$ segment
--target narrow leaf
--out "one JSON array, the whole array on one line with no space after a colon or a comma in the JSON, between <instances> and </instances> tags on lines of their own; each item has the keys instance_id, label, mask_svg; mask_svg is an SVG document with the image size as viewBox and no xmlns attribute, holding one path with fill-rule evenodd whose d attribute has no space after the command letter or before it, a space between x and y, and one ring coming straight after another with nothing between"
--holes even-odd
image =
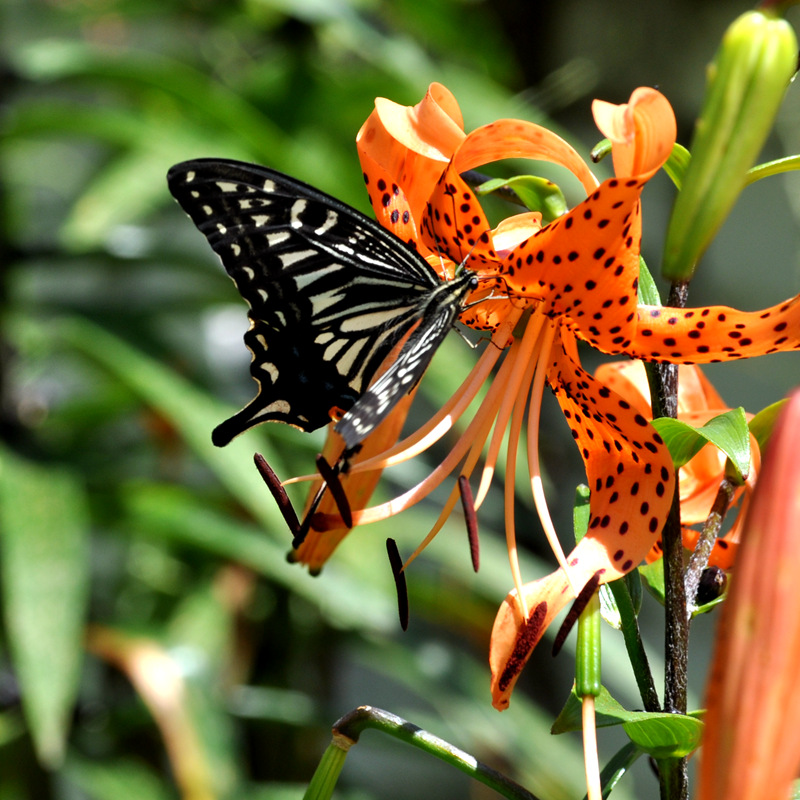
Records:
<instances>
[{"instance_id":1,"label":"narrow leaf","mask_svg":"<svg viewBox=\"0 0 800 800\"><path fill-rule=\"evenodd\" d=\"M95 761L79 759L73 756L68 760L64 770L64 775L68 783L72 784L93 800L116 800L121 797L127 800L171 800L173 794L150 770L140 763L131 760Z\"/></svg>"},{"instance_id":2,"label":"narrow leaf","mask_svg":"<svg viewBox=\"0 0 800 800\"><path fill-rule=\"evenodd\" d=\"M643 305L662 306L662 301L656 283L643 258L640 255L639 262L638 302Z\"/></svg>"},{"instance_id":3,"label":"narrow leaf","mask_svg":"<svg viewBox=\"0 0 800 800\"><path fill-rule=\"evenodd\" d=\"M675 143L668 159L664 165L664 169L676 187L680 190L682 186L685 174L691 160L691 155L688 149L677 143Z\"/></svg>"},{"instance_id":4,"label":"narrow leaf","mask_svg":"<svg viewBox=\"0 0 800 800\"><path fill-rule=\"evenodd\" d=\"M661 605L664 605L665 599L665 589L663 559L659 559L650 564L643 565L638 568L638 572L651 595L656 598Z\"/></svg>"},{"instance_id":5,"label":"narrow leaf","mask_svg":"<svg viewBox=\"0 0 800 800\"><path fill-rule=\"evenodd\" d=\"M73 476L63 470L38 466L17 457L7 450L0 448L0 533L2 592L5 619L14 668L20 685L24 711L40 762L51 769L63 760L65 741L73 704L77 692L83 646L83 631L89 591L88 514L83 488Z\"/></svg>"}]
</instances>

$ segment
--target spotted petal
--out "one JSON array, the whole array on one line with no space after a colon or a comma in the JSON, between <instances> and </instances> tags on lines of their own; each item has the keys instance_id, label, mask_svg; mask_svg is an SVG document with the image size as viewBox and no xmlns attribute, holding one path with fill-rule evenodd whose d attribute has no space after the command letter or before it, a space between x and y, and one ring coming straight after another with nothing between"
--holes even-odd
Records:
<instances>
[{"instance_id":1,"label":"spotted petal","mask_svg":"<svg viewBox=\"0 0 800 800\"><path fill-rule=\"evenodd\" d=\"M682 535L684 547L693 550L697 543L699 532L687 526L705 523L718 493L724 475L726 456L716 448L706 445L681 469L679 475L679 489L681 505ZM730 410L699 367L683 365L679 367L678 418L695 427L700 427L714 417ZM595 372L595 377L627 400L649 419L651 415L648 386L645 371L640 361L624 361L601 365ZM724 537L717 540L709 558L709 565L727 569L732 566L738 545L739 532L750 495L755 486L760 460L758 448L753 440L751 467L745 487L735 490L731 505L742 501L735 523ZM647 556L647 561L655 561L663 555L658 542Z\"/></svg>"},{"instance_id":2,"label":"spotted petal","mask_svg":"<svg viewBox=\"0 0 800 800\"><path fill-rule=\"evenodd\" d=\"M800 349L800 295L761 311L747 312L723 306L714 306L691 309L639 306L636 327L626 352L633 357L682 364L709 363L765 355L776 352Z\"/></svg>"},{"instance_id":3,"label":"spotted petal","mask_svg":"<svg viewBox=\"0 0 800 800\"><path fill-rule=\"evenodd\" d=\"M529 617L523 619L515 589L507 596L496 618L490 651L493 703L500 711L507 706L517 677L551 620L597 572L602 583L619 578L643 561L658 537L669 510L674 490L674 475L671 458L663 441L644 416L628 402L584 371L563 345L556 348L547 379L554 391L584 460L591 491L589 528L586 535L566 559L569 575L560 569L545 578L522 586Z\"/></svg>"},{"instance_id":4,"label":"spotted petal","mask_svg":"<svg viewBox=\"0 0 800 800\"><path fill-rule=\"evenodd\" d=\"M403 212L408 211L412 219L419 220L432 189L459 143L464 139L463 122L459 108L451 93L443 86L433 83L420 103L413 107L402 106L383 98L377 98L375 111L370 115L357 135L357 148L373 206L380 223L407 240L395 227L403 218ZM395 186L401 187L407 203L397 218L393 219L389 202Z\"/></svg>"}]
</instances>

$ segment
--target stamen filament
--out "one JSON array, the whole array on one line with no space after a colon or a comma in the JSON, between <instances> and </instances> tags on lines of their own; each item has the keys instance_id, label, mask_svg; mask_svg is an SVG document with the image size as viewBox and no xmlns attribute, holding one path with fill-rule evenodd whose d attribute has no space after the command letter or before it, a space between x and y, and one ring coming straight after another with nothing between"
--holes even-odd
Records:
<instances>
[{"instance_id":1,"label":"stamen filament","mask_svg":"<svg viewBox=\"0 0 800 800\"><path fill-rule=\"evenodd\" d=\"M534 376L528 416L528 456L531 488L535 506L548 541L559 564L569 579L565 556L552 521L547 504L542 480L538 449L540 413L545 379L550 360L550 355L555 335L555 326L551 322L543 333ZM577 591L573 585L573 591L577 595Z\"/></svg>"},{"instance_id":2,"label":"stamen filament","mask_svg":"<svg viewBox=\"0 0 800 800\"><path fill-rule=\"evenodd\" d=\"M501 380L494 380L480 408L451 451L429 476L407 492L383 504L358 511L353 512L354 525L366 524L389 517L420 501L438 486L455 467L464 455L475 445L482 449L486 434L480 439L484 427L489 428L507 388ZM465 469L464 474L470 474Z\"/></svg>"},{"instance_id":3,"label":"stamen filament","mask_svg":"<svg viewBox=\"0 0 800 800\"><path fill-rule=\"evenodd\" d=\"M525 371L517 387L507 445L506 474L504 484L504 512L507 547L511 571L524 620L528 618L529 613L522 589L522 581L516 539L515 516L515 494L517 453L524 416L525 405L533 376L536 360L532 358L524 361ZM537 327L541 328L540 320Z\"/></svg>"},{"instance_id":4,"label":"stamen filament","mask_svg":"<svg viewBox=\"0 0 800 800\"><path fill-rule=\"evenodd\" d=\"M512 370L507 382L505 399L498 418L483 470L475 502L476 508L480 507L488 492L494 473L494 469L512 407L519 387L529 363L534 362L533 355L545 316L534 314L529 321L521 340L515 340L503 365L512 363ZM496 383L502 378L498 373Z\"/></svg>"},{"instance_id":5,"label":"stamen filament","mask_svg":"<svg viewBox=\"0 0 800 800\"><path fill-rule=\"evenodd\" d=\"M499 401L494 395L499 393L489 393L493 396L488 395L471 425L480 420L477 432L472 439L472 444L461 470L461 475L469 479L479 459L496 414ZM420 544L406 561L404 565L404 569L423 551L441 529L452 511L460 495L458 483L456 482L435 524Z\"/></svg>"},{"instance_id":6,"label":"stamen filament","mask_svg":"<svg viewBox=\"0 0 800 800\"><path fill-rule=\"evenodd\" d=\"M587 695L582 698L582 721L585 773L587 785L587 800L602 800L602 792L600 778L599 760L597 746L595 711L595 696Z\"/></svg>"}]
</instances>

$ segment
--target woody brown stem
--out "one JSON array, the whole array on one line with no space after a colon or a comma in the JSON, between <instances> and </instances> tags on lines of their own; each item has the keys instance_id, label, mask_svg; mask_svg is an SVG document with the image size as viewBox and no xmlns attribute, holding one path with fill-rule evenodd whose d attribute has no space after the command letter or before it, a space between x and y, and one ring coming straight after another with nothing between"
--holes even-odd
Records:
<instances>
[{"instance_id":1,"label":"woody brown stem","mask_svg":"<svg viewBox=\"0 0 800 800\"><path fill-rule=\"evenodd\" d=\"M709 556L718 535L734 494L735 486L727 478L723 478L716 497L687 567L685 577L685 590L690 606L694 606L702 573L707 565ZM686 610L691 617L691 607Z\"/></svg>"},{"instance_id":2,"label":"woody brown stem","mask_svg":"<svg viewBox=\"0 0 800 800\"><path fill-rule=\"evenodd\" d=\"M684 578L683 549L681 535L680 504L677 479L672 506L662 534L665 593L665 677L664 710L675 713L685 713L687 709L687 685L689 626ZM652 397L654 416L677 417L678 379L678 366L673 364L661 364L654 371L657 390ZM688 800L687 759L671 759L659 762L661 796L663 800ZM685 308L688 297L688 282L672 283L667 306Z\"/></svg>"}]
</instances>

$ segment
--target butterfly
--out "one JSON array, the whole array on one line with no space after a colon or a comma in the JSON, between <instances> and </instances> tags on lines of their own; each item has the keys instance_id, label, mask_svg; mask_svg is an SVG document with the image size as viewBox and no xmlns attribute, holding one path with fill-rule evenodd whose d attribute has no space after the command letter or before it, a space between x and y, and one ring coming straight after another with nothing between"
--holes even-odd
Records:
<instances>
[{"instance_id":1,"label":"butterfly","mask_svg":"<svg viewBox=\"0 0 800 800\"><path fill-rule=\"evenodd\" d=\"M417 383L479 280L475 274L461 266L452 280L444 281L415 250L357 210L310 186L274 170L244 162L210 158L180 162L168 171L169 190L220 258L243 298L249 303L250 328L243 338L252 355L251 374L258 384L258 394L248 405L213 429L212 442L223 447L239 434L260 422L280 421L310 432L335 419L348 452L357 446ZM407 336L395 360L373 384L372 379L395 346Z\"/></svg>"}]
</instances>

